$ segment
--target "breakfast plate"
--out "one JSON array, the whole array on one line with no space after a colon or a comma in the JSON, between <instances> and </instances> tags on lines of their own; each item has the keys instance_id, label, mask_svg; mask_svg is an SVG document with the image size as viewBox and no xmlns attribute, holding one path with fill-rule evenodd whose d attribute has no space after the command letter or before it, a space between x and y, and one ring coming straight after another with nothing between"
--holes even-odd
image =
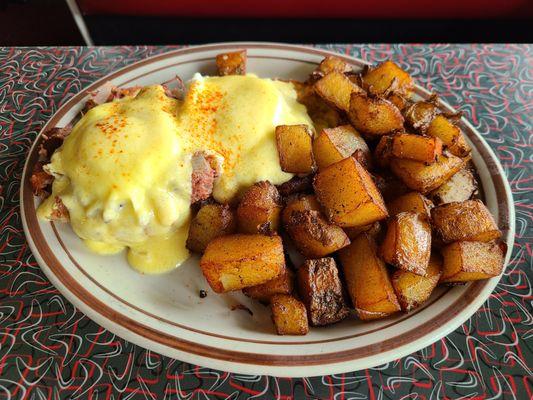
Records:
<instances>
[{"instance_id":1,"label":"breakfast plate","mask_svg":"<svg viewBox=\"0 0 533 400\"><path fill-rule=\"evenodd\" d=\"M38 158L38 147L43 138L41 133L31 149L24 169L21 199L22 220L28 242L39 264L52 283L78 308L97 323L129 341L167 356L208 367L232 372L292 377L332 374L368 368L396 359L423 348L453 331L471 316L487 299L499 281L498 277L461 286L437 288L428 302L410 313L366 323L350 318L327 328L315 328L306 336L275 336L268 308L251 300L239 292L217 295L209 291L208 296L199 296L199 292L209 288L200 270L198 257L193 256L178 268L166 274L143 275L130 268L123 254L100 256L88 251L68 224L49 222L38 219L36 211L39 201L33 196L30 180L31 171ZM140 86L167 82L177 75L187 81L196 73L215 75L215 55L239 49L248 49L248 71L263 77L304 80L330 52L301 46L269 43L232 43L200 46L176 50L146 59L121 69L94 83L66 102L43 127L43 131L69 124L84 106L90 94L109 81L119 87ZM462 117L460 125L472 149L472 159L478 174L483 198L503 234L501 239L507 243L506 265L510 258L514 237L514 208L510 189L498 159L473 126ZM359 70L365 65L364 61L343 55L336 55ZM428 98L431 93L416 85L415 94L420 98ZM441 101L441 107L451 113L453 108Z\"/></svg>"}]
</instances>

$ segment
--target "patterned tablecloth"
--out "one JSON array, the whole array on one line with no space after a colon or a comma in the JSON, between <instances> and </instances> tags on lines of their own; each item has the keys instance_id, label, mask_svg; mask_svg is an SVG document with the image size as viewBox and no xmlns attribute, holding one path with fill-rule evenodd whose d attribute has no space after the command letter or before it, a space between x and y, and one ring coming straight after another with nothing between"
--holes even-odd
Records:
<instances>
[{"instance_id":1,"label":"patterned tablecloth","mask_svg":"<svg viewBox=\"0 0 533 400\"><path fill-rule=\"evenodd\" d=\"M516 239L510 264L495 291L481 309L467 322L447 337L418 352L376 368L344 374L304 379L290 379L230 374L173 360L129 343L102 328L79 312L59 294L40 270L25 241L19 213L19 184L27 151L44 123L68 99L95 80L122 66L169 49L165 47L53 48L0 48L0 391L0 398L63 399L164 399L243 398L413 399L504 398L529 399L533 397L533 369L532 250L532 185L533 45L328 45L323 47L375 62L390 58L402 65L424 86L439 93L453 105L458 106L492 146L502 163L510 181L516 207Z\"/></svg>"}]
</instances>

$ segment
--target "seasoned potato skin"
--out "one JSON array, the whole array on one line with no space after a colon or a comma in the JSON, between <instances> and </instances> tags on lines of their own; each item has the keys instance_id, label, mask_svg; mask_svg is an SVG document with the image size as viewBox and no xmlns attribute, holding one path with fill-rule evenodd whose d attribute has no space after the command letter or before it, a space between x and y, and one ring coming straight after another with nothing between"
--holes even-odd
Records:
<instances>
[{"instance_id":1,"label":"seasoned potato skin","mask_svg":"<svg viewBox=\"0 0 533 400\"><path fill-rule=\"evenodd\" d=\"M455 173L461 169L468 160L462 159L451 154L443 154L437 157L436 163L428 165L422 162L404 159L400 159L395 157L391 158L390 163L391 171L405 183L410 189L418 191L425 194L439 187L452 177Z\"/></svg>"},{"instance_id":2,"label":"seasoned potato skin","mask_svg":"<svg viewBox=\"0 0 533 400\"><path fill-rule=\"evenodd\" d=\"M431 228L427 218L424 215L410 212L402 212L389 219L385 238L380 247L380 254L384 261L397 267L402 270L425 276L428 265L431 252Z\"/></svg>"},{"instance_id":3,"label":"seasoned potato skin","mask_svg":"<svg viewBox=\"0 0 533 400\"><path fill-rule=\"evenodd\" d=\"M426 272L426 276L417 275L411 272L400 270L396 270L392 276L392 284L400 304L402 310L408 312L416 308L427 300L428 300L439 281L442 271L442 261L440 256L432 255L429 262Z\"/></svg>"},{"instance_id":4,"label":"seasoned potato skin","mask_svg":"<svg viewBox=\"0 0 533 400\"><path fill-rule=\"evenodd\" d=\"M393 139L393 135L385 135L381 136L380 140L374 150L374 159L377 164L382 168L388 168L392 157Z\"/></svg>"},{"instance_id":5,"label":"seasoned potato skin","mask_svg":"<svg viewBox=\"0 0 533 400\"><path fill-rule=\"evenodd\" d=\"M281 238L277 236L235 234L216 238L209 243L200 261L200 266L205 277L211 287L215 292L220 293L242 289L264 283L275 278L281 274L285 265L284 251Z\"/></svg>"},{"instance_id":6,"label":"seasoned potato skin","mask_svg":"<svg viewBox=\"0 0 533 400\"><path fill-rule=\"evenodd\" d=\"M272 297L270 304L272 315L272 319L276 328L278 335L306 335L309 330L306 308L303 303L292 296L287 294L277 294Z\"/></svg>"},{"instance_id":7,"label":"seasoned potato skin","mask_svg":"<svg viewBox=\"0 0 533 400\"><path fill-rule=\"evenodd\" d=\"M393 132L403 130L404 119L401 113L395 105L386 99L380 98L373 98L361 93L355 92L351 94L348 116L353 126L359 131L368 135L384 135Z\"/></svg>"},{"instance_id":8,"label":"seasoned potato skin","mask_svg":"<svg viewBox=\"0 0 533 400\"><path fill-rule=\"evenodd\" d=\"M312 80L316 80L321 78L326 75L332 72L338 72L344 74L352 71L352 67L347 63L338 57L332 56L326 56L322 61L317 68L311 75Z\"/></svg>"},{"instance_id":9,"label":"seasoned potato skin","mask_svg":"<svg viewBox=\"0 0 533 400\"><path fill-rule=\"evenodd\" d=\"M323 169L330 165L354 154L357 150L361 150L363 156L365 160L366 165L371 166L372 161L369 147L361 136L354 128L349 125L344 125L333 128L322 130L313 142L313 151L316 162L319 169Z\"/></svg>"},{"instance_id":10,"label":"seasoned potato skin","mask_svg":"<svg viewBox=\"0 0 533 400\"><path fill-rule=\"evenodd\" d=\"M387 204L387 208L391 217L402 212L409 212L420 213L424 215L429 219L431 215L431 210L434 206L432 202L422 194L418 192L410 192L396 198Z\"/></svg>"},{"instance_id":11,"label":"seasoned potato skin","mask_svg":"<svg viewBox=\"0 0 533 400\"><path fill-rule=\"evenodd\" d=\"M342 227L353 227L362 226L386 218L388 214L382 197L369 173L352 156L329 166L323 170L318 172L314 181L315 192L319 201L324 208L328 219L332 222Z\"/></svg>"},{"instance_id":12,"label":"seasoned potato skin","mask_svg":"<svg viewBox=\"0 0 533 400\"><path fill-rule=\"evenodd\" d=\"M267 181L261 181L251 186L243 195L236 212L239 231L243 233L260 233L269 234L278 230L281 208L281 199L276 187Z\"/></svg>"},{"instance_id":13,"label":"seasoned potato skin","mask_svg":"<svg viewBox=\"0 0 533 400\"><path fill-rule=\"evenodd\" d=\"M357 238L360 234L365 233L369 236L375 239L382 233L382 226L381 222L377 221L373 223L359 227L352 227L344 228L345 233L346 233L350 240Z\"/></svg>"},{"instance_id":14,"label":"seasoned potato skin","mask_svg":"<svg viewBox=\"0 0 533 400\"><path fill-rule=\"evenodd\" d=\"M438 107L431 102L424 101L420 101L412 104L405 109L404 112L405 119L407 124L420 133L425 133L431 123L435 117L438 111Z\"/></svg>"},{"instance_id":15,"label":"seasoned potato skin","mask_svg":"<svg viewBox=\"0 0 533 400\"><path fill-rule=\"evenodd\" d=\"M469 200L462 202L454 202L438 206L432 209L431 213L434 229L444 243L450 243L456 241L476 241L487 242L499 238L501 234L491 214L484 204L479 200Z\"/></svg>"},{"instance_id":16,"label":"seasoned potato skin","mask_svg":"<svg viewBox=\"0 0 533 400\"><path fill-rule=\"evenodd\" d=\"M488 242L477 242L459 241L445 246L441 251L444 260L443 265L443 272L439 283L457 283L490 278L499 275L503 271L504 255L505 255L501 245L494 241Z\"/></svg>"},{"instance_id":17,"label":"seasoned potato skin","mask_svg":"<svg viewBox=\"0 0 533 400\"><path fill-rule=\"evenodd\" d=\"M343 111L348 111L350 107L350 95L353 93L364 93L364 90L361 88L342 73L335 71L326 75L315 83L314 87L317 94L331 106Z\"/></svg>"},{"instance_id":18,"label":"seasoned potato skin","mask_svg":"<svg viewBox=\"0 0 533 400\"><path fill-rule=\"evenodd\" d=\"M281 125L276 127L275 132L277 147L280 161L281 169L286 172L298 174L307 174L315 171L315 163L312 146L312 138L313 134L307 125Z\"/></svg>"},{"instance_id":19,"label":"seasoned potato skin","mask_svg":"<svg viewBox=\"0 0 533 400\"><path fill-rule=\"evenodd\" d=\"M279 294L289 294L293 292L294 286L294 273L288 268L284 266L279 276L271 280L259 285L248 287L243 289L243 293L247 296L254 299L265 303L269 302L272 296Z\"/></svg>"},{"instance_id":20,"label":"seasoned potato skin","mask_svg":"<svg viewBox=\"0 0 533 400\"><path fill-rule=\"evenodd\" d=\"M405 133L401 133L393 136L392 149L392 156L402 159L408 159L422 162L426 164L431 164L435 162L442 153L442 143L440 139L435 137L417 135Z\"/></svg>"},{"instance_id":21,"label":"seasoned potato skin","mask_svg":"<svg viewBox=\"0 0 533 400\"><path fill-rule=\"evenodd\" d=\"M306 175L304 176L295 176L288 181L282 184L276 186L280 195L286 198L286 197L300 193L312 192L313 175Z\"/></svg>"},{"instance_id":22,"label":"seasoned potato skin","mask_svg":"<svg viewBox=\"0 0 533 400\"><path fill-rule=\"evenodd\" d=\"M439 205L454 202L462 202L470 199L477 193L478 187L476 180L472 172L468 168L464 168L455 174L446 182L438 188L431 192L430 196L437 205Z\"/></svg>"},{"instance_id":23,"label":"seasoned potato skin","mask_svg":"<svg viewBox=\"0 0 533 400\"><path fill-rule=\"evenodd\" d=\"M348 245L351 242L345 232L338 226L328 223L321 215L318 211L309 210L303 211L292 211L285 226L287 232L294 243L296 248L306 257L311 258L316 258L323 257L336 251Z\"/></svg>"},{"instance_id":24,"label":"seasoned potato skin","mask_svg":"<svg viewBox=\"0 0 533 400\"><path fill-rule=\"evenodd\" d=\"M347 289L358 317L363 321L376 319L385 317L400 310L400 306L392 285L387 269L383 261L377 256L376 249L376 244L373 238L365 233L363 233L354 239L350 246L343 249L338 253L343 270Z\"/></svg>"},{"instance_id":25,"label":"seasoned potato skin","mask_svg":"<svg viewBox=\"0 0 533 400\"><path fill-rule=\"evenodd\" d=\"M307 260L297 271L297 277L299 292L306 307L311 325L316 326L321 326L331 324L340 321L348 316L349 311L345 301L342 285L340 281L336 264L333 258L329 257L313 260Z\"/></svg>"},{"instance_id":26,"label":"seasoned potato skin","mask_svg":"<svg viewBox=\"0 0 533 400\"><path fill-rule=\"evenodd\" d=\"M240 51L220 54L216 56L216 63L219 76L234 75L246 75L246 71L247 53L245 49Z\"/></svg>"},{"instance_id":27,"label":"seasoned potato skin","mask_svg":"<svg viewBox=\"0 0 533 400\"><path fill-rule=\"evenodd\" d=\"M207 204L202 206L194 218L193 218L189 227L189 233L186 243L186 247L190 250L196 253L203 253L209 242L217 237L233 233L236 229L236 221L232 211L228 205L216 204Z\"/></svg>"},{"instance_id":28,"label":"seasoned potato skin","mask_svg":"<svg viewBox=\"0 0 533 400\"><path fill-rule=\"evenodd\" d=\"M412 89L414 85L413 81L410 75L399 67L398 65L391 61L386 61L371 69L363 76L363 83L365 88L370 92L376 94L383 94L392 89L393 92L403 94L408 94Z\"/></svg>"},{"instance_id":29,"label":"seasoned potato skin","mask_svg":"<svg viewBox=\"0 0 533 400\"><path fill-rule=\"evenodd\" d=\"M321 207L315 195L313 194L298 194L288 199L287 203L285 207L282 212L282 221L285 226L289 223L289 218L293 211L304 211L309 210L320 211Z\"/></svg>"},{"instance_id":30,"label":"seasoned potato skin","mask_svg":"<svg viewBox=\"0 0 533 400\"><path fill-rule=\"evenodd\" d=\"M459 157L464 157L468 155L471 150L466 141L459 127L443 115L437 115L432 121L425 132L428 135L439 138L451 153Z\"/></svg>"}]
</instances>

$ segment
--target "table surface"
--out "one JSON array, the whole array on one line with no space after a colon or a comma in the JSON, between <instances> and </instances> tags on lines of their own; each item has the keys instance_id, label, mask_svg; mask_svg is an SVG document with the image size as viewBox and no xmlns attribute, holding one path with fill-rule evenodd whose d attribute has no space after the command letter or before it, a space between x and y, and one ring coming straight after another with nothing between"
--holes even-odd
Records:
<instances>
[{"instance_id":1,"label":"table surface","mask_svg":"<svg viewBox=\"0 0 533 400\"><path fill-rule=\"evenodd\" d=\"M30 252L22 230L19 209L19 186L26 153L42 126L65 101L95 80L122 66L167 50L172 47L23 48L0 48L0 398L30 398L41 399L78 398L118 399L261 398L397 399L402 397L423 399L464 398L488 399L503 398L529 399L533 397L533 334L531 241L532 237L532 185L533 45L324 45L318 46L374 62L390 58L408 69L421 85L439 93L450 103L461 109L495 151L502 163L511 184L516 208L516 238L511 261L493 294L477 313L453 333L423 350L376 368L338 375L299 379L291 379L231 374L173 360L129 343L102 328L75 309L47 280Z\"/></svg>"}]
</instances>

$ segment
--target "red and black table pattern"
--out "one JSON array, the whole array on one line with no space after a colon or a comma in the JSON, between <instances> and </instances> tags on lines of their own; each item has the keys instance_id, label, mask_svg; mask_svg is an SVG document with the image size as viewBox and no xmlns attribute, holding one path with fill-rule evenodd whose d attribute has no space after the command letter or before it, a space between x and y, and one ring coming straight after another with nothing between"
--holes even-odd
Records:
<instances>
[{"instance_id":1,"label":"red and black table pattern","mask_svg":"<svg viewBox=\"0 0 533 400\"><path fill-rule=\"evenodd\" d=\"M269 399L446 399L531 399L533 395L533 342L532 189L533 45L329 45L317 46L375 62L391 58L409 71L422 86L438 93L451 104L462 110L491 146L503 165L512 188L516 210L516 238L510 263L496 289L479 311L452 334L411 355L371 369L336 375L296 379L231 374L170 359L127 342L101 327L75 309L52 285L44 275L30 252L22 230L19 206L19 187L26 154L42 126L65 101L97 79L125 65L165 51L172 47L20 48L0 48L0 399Z\"/></svg>"}]
</instances>

